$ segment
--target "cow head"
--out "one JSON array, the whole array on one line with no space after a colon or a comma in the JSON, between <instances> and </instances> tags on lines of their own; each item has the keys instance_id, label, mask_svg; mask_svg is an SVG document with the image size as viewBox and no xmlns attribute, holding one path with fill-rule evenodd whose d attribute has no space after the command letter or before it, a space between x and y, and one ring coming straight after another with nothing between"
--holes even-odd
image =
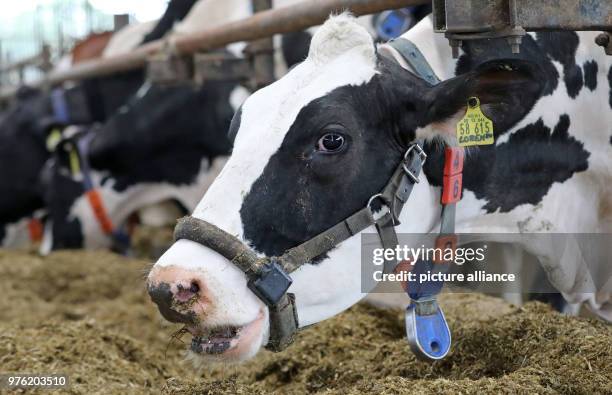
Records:
<instances>
[{"instance_id":1,"label":"cow head","mask_svg":"<svg viewBox=\"0 0 612 395\"><path fill-rule=\"evenodd\" d=\"M208 82L202 86L180 85L169 86L145 84L139 92L101 127L90 129L87 158L91 168L89 177L99 193L107 215L116 230L112 236L104 232L94 214L83 184L83 174L72 174L69 150L58 148L47 170L45 180L45 202L50 211L52 248L101 248L111 246L113 241L123 241L117 234L132 214L146 206L168 201L177 201L183 208L193 209L218 170L220 160L229 153L231 146L225 134L234 110L231 105L231 96L237 84L228 82ZM73 146L83 134L76 134L68 143Z\"/></svg>"},{"instance_id":2,"label":"cow head","mask_svg":"<svg viewBox=\"0 0 612 395\"><path fill-rule=\"evenodd\" d=\"M537 98L538 84L529 65L518 61L490 62L470 72L433 87L388 59L379 55L369 34L348 15L330 18L314 36L308 58L275 83L253 94L235 115L229 131L235 143L232 156L193 214L237 237L261 255L276 256L326 230L362 208L386 184L410 143L417 137L433 138L438 136L452 144L457 114L463 114L469 96L479 96L485 112L493 118L499 129L506 128L524 116ZM268 311L264 304L247 288L245 275L219 254L191 241L179 240L161 257L149 274L148 285L151 296L167 320L184 323L197 338L207 342L199 356L206 361L239 361L254 356L268 340ZM301 267L291 275L294 281L289 291L295 294L301 327L340 313L364 296L360 288L360 237L352 237L328 253ZM402 231L430 232L439 199L439 190L422 181L416 188L402 218ZM229 348L208 346L220 342L229 343Z\"/></svg>"}]
</instances>

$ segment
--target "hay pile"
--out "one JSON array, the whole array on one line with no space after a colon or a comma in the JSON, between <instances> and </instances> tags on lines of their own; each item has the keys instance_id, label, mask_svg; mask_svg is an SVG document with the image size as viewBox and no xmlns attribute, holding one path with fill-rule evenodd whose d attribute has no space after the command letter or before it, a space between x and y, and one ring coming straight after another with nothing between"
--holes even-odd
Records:
<instances>
[{"instance_id":1,"label":"hay pile","mask_svg":"<svg viewBox=\"0 0 612 395\"><path fill-rule=\"evenodd\" d=\"M0 288L4 297L0 299L0 372L68 373L71 380L69 393L140 394L162 392L166 394L270 393L397 393L543 393L612 394L612 328L595 320L564 317L535 302L518 309L495 299L477 295L446 295L442 302L453 331L454 343L451 355L442 361L431 364L415 360L404 339L403 317L400 311L385 311L364 305L356 306L345 313L305 331L294 346L279 354L263 353L255 360L239 366L218 367L198 374L183 360L183 343L169 340L177 327L163 323L146 295L143 284L147 263L100 252L60 252L43 259L31 254L0 252Z\"/></svg>"}]
</instances>

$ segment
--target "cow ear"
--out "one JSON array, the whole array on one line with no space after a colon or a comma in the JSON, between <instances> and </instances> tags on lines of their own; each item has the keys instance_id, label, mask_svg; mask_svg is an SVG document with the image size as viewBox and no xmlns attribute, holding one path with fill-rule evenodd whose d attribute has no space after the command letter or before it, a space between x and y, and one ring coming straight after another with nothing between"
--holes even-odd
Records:
<instances>
[{"instance_id":1,"label":"cow ear","mask_svg":"<svg viewBox=\"0 0 612 395\"><path fill-rule=\"evenodd\" d=\"M375 62L376 58L375 45L372 37L364 27L357 23L355 18L348 13L344 13L339 15L330 17L317 31L312 38L309 50L308 57L315 65L324 65L343 54L349 51L358 51L365 59Z\"/></svg>"},{"instance_id":2,"label":"cow ear","mask_svg":"<svg viewBox=\"0 0 612 395\"><path fill-rule=\"evenodd\" d=\"M511 127L521 120L531 109L540 95L544 86L544 77L540 68L533 63L521 60L509 59L490 61L482 64L474 70L445 81L433 87L425 96L425 116L422 122L423 127L417 130L417 138L431 138L438 137L454 145L456 136L456 126L466 113L467 103L471 97L477 97L480 101L480 107L485 116L493 121L494 134L497 135Z\"/></svg>"}]
</instances>

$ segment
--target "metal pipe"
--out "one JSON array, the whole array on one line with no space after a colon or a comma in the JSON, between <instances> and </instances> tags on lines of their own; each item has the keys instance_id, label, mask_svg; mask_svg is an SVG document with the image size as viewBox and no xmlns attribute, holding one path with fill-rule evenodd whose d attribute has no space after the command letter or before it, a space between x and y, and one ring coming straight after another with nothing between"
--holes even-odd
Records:
<instances>
[{"instance_id":1,"label":"metal pipe","mask_svg":"<svg viewBox=\"0 0 612 395\"><path fill-rule=\"evenodd\" d=\"M36 65L43 62L47 59L44 50L37 54L23 59L14 63L3 66L0 70L0 73L9 73L13 71L21 69L32 65Z\"/></svg>"},{"instance_id":2,"label":"metal pipe","mask_svg":"<svg viewBox=\"0 0 612 395\"><path fill-rule=\"evenodd\" d=\"M274 71L275 71L274 56L274 49L273 36L269 37L263 38L251 43L251 49L255 49L256 51L253 56L254 85L256 89L263 87L274 82L275 78ZM266 11L273 8L272 0L252 0L253 9L254 13Z\"/></svg>"},{"instance_id":3,"label":"metal pipe","mask_svg":"<svg viewBox=\"0 0 612 395\"><path fill-rule=\"evenodd\" d=\"M80 63L67 70L51 72L44 78L30 85L34 87L53 86L69 80L77 80L95 77L138 68L144 66L148 57L159 51L168 43L180 54L186 54L219 48L234 42L250 41L279 34L302 30L323 23L333 13L338 13L348 10L357 16L379 12L385 10L429 3L429 0L306 0L294 5L260 12L248 18L216 27L204 29L190 34L173 36L146 44L127 54L110 58ZM16 88L0 90L0 100L5 100L13 96Z\"/></svg>"}]
</instances>

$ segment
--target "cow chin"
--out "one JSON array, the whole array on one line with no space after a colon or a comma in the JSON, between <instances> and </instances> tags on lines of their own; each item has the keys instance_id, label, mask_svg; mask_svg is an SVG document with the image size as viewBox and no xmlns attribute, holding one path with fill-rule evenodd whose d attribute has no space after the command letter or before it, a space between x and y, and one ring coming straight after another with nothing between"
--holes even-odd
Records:
<instances>
[{"instance_id":1,"label":"cow chin","mask_svg":"<svg viewBox=\"0 0 612 395\"><path fill-rule=\"evenodd\" d=\"M269 327L267 309L261 309L259 313L255 319L247 324L236 326L228 325L215 328L209 328L197 326L191 326L186 328L192 334L192 339L187 357L193 363L196 368L203 368L211 364L218 364L237 363L245 361L255 356L267 340Z\"/></svg>"}]
</instances>

